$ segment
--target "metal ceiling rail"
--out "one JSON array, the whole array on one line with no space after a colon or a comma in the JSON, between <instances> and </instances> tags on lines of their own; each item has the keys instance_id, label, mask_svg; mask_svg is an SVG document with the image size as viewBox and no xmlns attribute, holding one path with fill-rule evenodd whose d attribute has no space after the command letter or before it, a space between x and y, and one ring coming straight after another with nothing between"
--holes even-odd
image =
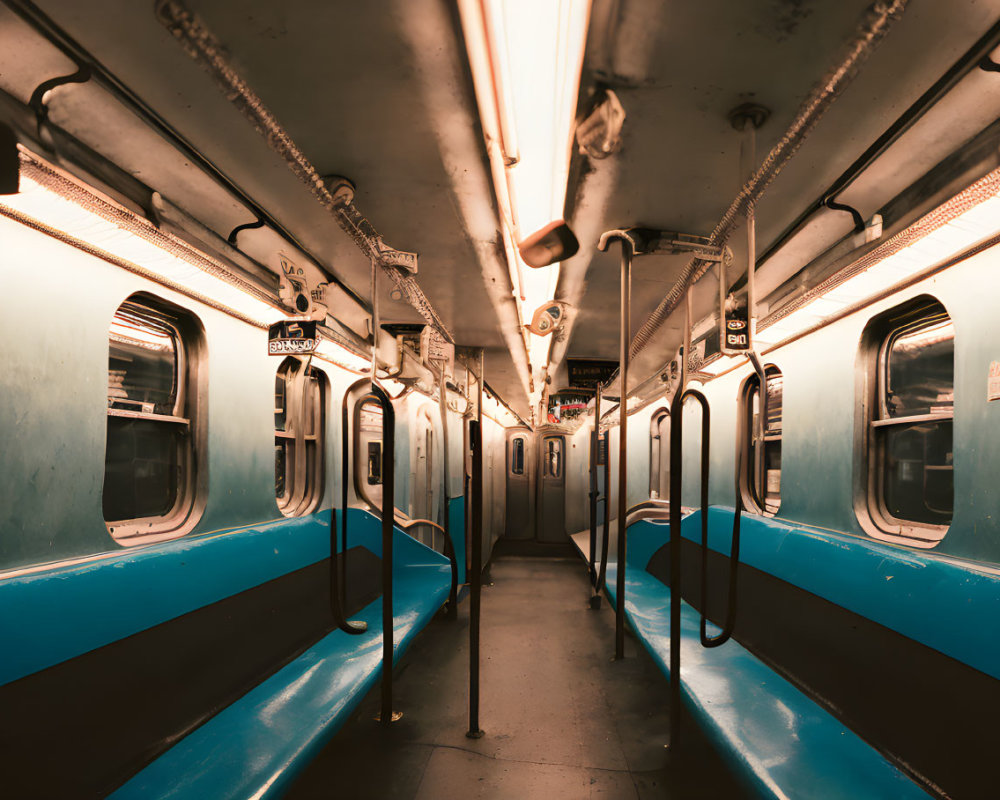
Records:
<instances>
[{"instance_id":1,"label":"metal ceiling rail","mask_svg":"<svg viewBox=\"0 0 1000 800\"><path fill-rule=\"evenodd\" d=\"M361 250L391 278L404 297L432 327L436 328L447 341L454 343L454 338L410 273L416 271L416 256L389 248L371 224L352 205L353 198L331 188L284 128L236 70L218 39L178 0L157 0L155 8L157 17L197 63L213 77L227 98L265 139L269 147L309 189L313 195Z\"/></svg>"},{"instance_id":2,"label":"metal ceiling rail","mask_svg":"<svg viewBox=\"0 0 1000 800\"><path fill-rule=\"evenodd\" d=\"M718 246L725 244L740 221L761 197L774 179L793 156L831 105L856 76L860 68L902 14L909 0L878 0L869 7L847 49L846 55L813 89L803 103L791 124L757 170L742 188L727 210L709 238L711 244ZM653 336L683 299L687 290L705 274L713 262L695 257L685 267L676 283L644 323L631 342L630 353L633 357L652 341Z\"/></svg>"}]
</instances>

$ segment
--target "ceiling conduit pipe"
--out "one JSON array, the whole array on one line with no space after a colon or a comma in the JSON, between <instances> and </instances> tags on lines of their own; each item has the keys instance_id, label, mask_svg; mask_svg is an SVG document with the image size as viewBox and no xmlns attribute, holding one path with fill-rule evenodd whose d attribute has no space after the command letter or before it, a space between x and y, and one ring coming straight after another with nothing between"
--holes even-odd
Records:
<instances>
[{"instance_id":1,"label":"ceiling conduit pipe","mask_svg":"<svg viewBox=\"0 0 1000 800\"><path fill-rule=\"evenodd\" d=\"M307 185L311 192L361 250L391 278L404 297L430 325L437 329L448 342L454 343L453 337L420 288L413 276L404 270L416 271L416 256L393 250L385 245L375 229L340 192L332 191L314 166L256 94L235 70L221 44L179 0L157 0L155 9L157 17L186 50L216 81L226 96L265 138L270 149L283 159L292 172Z\"/></svg>"},{"instance_id":2,"label":"ceiling conduit pipe","mask_svg":"<svg viewBox=\"0 0 1000 800\"><path fill-rule=\"evenodd\" d=\"M792 157L836 99L856 76L861 66L881 42L893 25L901 16L909 0L880 0L870 6L847 49L847 55L814 88L803 103L791 124L754 174L742 188L710 236L710 244L717 246L724 245L752 206L757 203L773 180ZM650 343L654 335L684 298L686 292L711 268L712 262L695 257L685 267L676 283L640 328L632 342L630 350L633 358Z\"/></svg>"}]
</instances>

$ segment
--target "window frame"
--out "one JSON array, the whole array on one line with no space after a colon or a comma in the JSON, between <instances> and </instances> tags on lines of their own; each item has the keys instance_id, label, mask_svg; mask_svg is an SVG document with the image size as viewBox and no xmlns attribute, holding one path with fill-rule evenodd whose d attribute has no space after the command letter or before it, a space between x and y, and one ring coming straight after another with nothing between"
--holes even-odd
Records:
<instances>
[{"instance_id":1,"label":"window frame","mask_svg":"<svg viewBox=\"0 0 1000 800\"><path fill-rule=\"evenodd\" d=\"M670 416L668 407L662 407L653 412L650 419L649 481L648 490L650 499L669 499L661 495L660 488L663 484L662 473L666 471L667 479L666 485L669 487L669 442ZM667 423L667 439L665 442L660 433L660 425L665 419ZM663 459L664 448L666 448L667 460ZM669 491L665 494L669 495Z\"/></svg>"},{"instance_id":2,"label":"window frame","mask_svg":"<svg viewBox=\"0 0 1000 800\"><path fill-rule=\"evenodd\" d=\"M276 457L280 440L285 445L283 496L277 493L277 463L275 475L275 502L284 517L299 517L313 513L319 506L324 495L326 472L326 422L329 397L329 383L325 372L314 365L311 360L290 356L282 360L276 372L276 383L284 375L284 430L274 429L275 451ZM291 464L288 457L289 448L292 454ZM279 413L276 405L275 416Z\"/></svg>"},{"instance_id":3,"label":"window frame","mask_svg":"<svg viewBox=\"0 0 1000 800\"><path fill-rule=\"evenodd\" d=\"M509 470L508 475L521 477L526 474L526 435L522 434L517 434L510 437ZM520 469L517 469L517 454L518 448L520 451Z\"/></svg>"},{"instance_id":4,"label":"window frame","mask_svg":"<svg viewBox=\"0 0 1000 800\"><path fill-rule=\"evenodd\" d=\"M380 509L384 495L376 499L371 493L373 487L379 487L380 494L383 483L381 468L384 460L384 413L378 397L370 391L363 391L354 399L351 450L352 470L356 497L372 509ZM363 450L361 449L362 417L364 407L369 403L377 408L382 422L381 433L377 440L367 442ZM376 480L371 480L369 472L373 454L372 445L377 445L377 452L375 456L379 465L379 473Z\"/></svg>"},{"instance_id":5,"label":"window frame","mask_svg":"<svg viewBox=\"0 0 1000 800\"><path fill-rule=\"evenodd\" d=\"M174 367L175 397L169 414L146 408L146 403L138 410L111 407L115 403L128 402L110 396L106 398L105 419L132 419L183 428L183 432L177 443L182 448L177 459L178 478L176 496L170 509L165 514L104 521L109 534L121 546L131 546L183 536L193 529L204 510L207 493L207 472L204 461L206 434L206 360L204 356L204 331L198 318L188 310L145 292L128 295L115 309L107 329L109 379L111 363L111 326L124 310L134 318L147 320L150 328L166 328L173 340L175 359ZM104 474L102 480L102 504L107 485L108 441L111 427L105 422Z\"/></svg>"},{"instance_id":6,"label":"window frame","mask_svg":"<svg viewBox=\"0 0 1000 800\"><path fill-rule=\"evenodd\" d=\"M858 498L855 504L857 516L864 532L875 539L926 549L936 547L949 532L954 514L947 524L937 525L895 517L885 505L885 430L924 422L954 422L954 394L950 411L893 417L889 415L885 390L888 383L889 354L893 343L903 336L921 331L947 320L955 329L952 316L940 301L929 295L922 295L872 318L865 327L862 350L864 382L865 388L861 405L860 461L862 476ZM955 391L953 353L951 391ZM952 426L952 447L954 443L954 430Z\"/></svg>"},{"instance_id":7,"label":"window frame","mask_svg":"<svg viewBox=\"0 0 1000 800\"><path fill-rule=\"evenodd\" d=\"M560 434L543 435L542 442L542 451L541 455L542 461L542 480L562 481L564 473L565 447L565 437ZM555 454L556 458L557 468L554 472L550 472L549 468L550 462L549 443L554 441L558 443L558 450Z\"/></svg>"},{"instance_id":8,"label":"window frame","mask_svg":"<svg viewBox=\"0 0 1000 800\"><path fill-rule=\"evenodd\" d=\"M782 413L778 418L777 433L771 433L769 422L764 434L764 446L762 450L757 450L753 405L754 396L760 396L760 378L755 371L743 381L739 389L738 440L739 487L744 507L748 512L774 518L780 510L782 500L780 485L781 468L779 467L779 486L776 505L770 506L767 501L767 444L776 445L780 455L783 438L783 373L774 363L763 365L768 382L773 378L780 378L782 382ZM753 466L753 482L751 482L751 457L756 462ZM765 487L763 498L757 494L761 486ZM759 451L760 458L755 457Z\"/></svg>"}]
</instances>

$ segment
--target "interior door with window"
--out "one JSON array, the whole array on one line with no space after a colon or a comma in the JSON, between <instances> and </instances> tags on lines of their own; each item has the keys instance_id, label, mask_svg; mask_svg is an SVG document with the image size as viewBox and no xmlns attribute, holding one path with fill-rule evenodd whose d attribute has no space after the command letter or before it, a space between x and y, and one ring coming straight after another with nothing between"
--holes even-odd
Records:
<instances>
[{"instance_id":1,"label":"interior door with window","mask_svg":"<svg viewBox=\"0 0 1000 800\"><path fill-rule=\"evenodd\" d=\"M540 471L538 529L537 540L543 542L566 542L568 537L565 528L565 506L566 440L564 435L552 435L541 436L540 461Z\"/></svg>"},{"instance_id":2,"label":"interior door with window","mask_svg":"<svg viewBox=\"0 0 1000 800\"><path fill-rule=\"evenodd\" d=\"M533 437L530 430L522 428L514 428L507 431L506 464L506 514L505 537L512 539L533 539L535 535L535 481Z\"/></svg>"}]
</instances>

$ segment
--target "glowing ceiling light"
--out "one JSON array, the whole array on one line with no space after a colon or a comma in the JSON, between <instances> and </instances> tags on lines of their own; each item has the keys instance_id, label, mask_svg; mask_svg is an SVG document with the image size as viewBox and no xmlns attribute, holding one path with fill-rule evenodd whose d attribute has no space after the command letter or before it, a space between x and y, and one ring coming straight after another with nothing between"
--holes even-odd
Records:
<instances>
[{"instance_id":1,"label":"glowing ceiling light","mask_svg":"<svg viewBox=\"0 0 1000 800\"><path fill-rule=\"evenodd\" d=\"M138 267L163 283L209 301L223 310L263 328L280 318L289 317L284 311L257 298L199 266L200 255L192 252L190 261L164 249L152 241L131 230L122 227L22 173L19 194L0 196L0 209L5 208ZM335 342L324 339L319 342L316 353L319 358L356 373L362 373L370 369L370 361ZM116 330L114 324L111 332L121 337L135 339L139 334L130 329ZM135 216L132 221L140 232L145 221ZM187 252L185 247L179 246L178 252Z\"/></svg>"},{"instance_id":2,"label":"glowing ceiling light","mask_svg":"<svg viewBox=\"0 0 1000 800\"><path fill-rule=\"evenodd\" d=\"M528 268L506 238L517 241L563 216L573 138L574 122L591 5L590 0L460 0L459 5L495 187L505 231L505 250L517 283L517 297L522 323L527 323L536 309L553 298L559 274L558 264L536 269ZM547 364L549 343L534 341L541 338L528 333L529 360L536 371Z\"/></svg>"},{"instance_id":3,"label":"glowing ceiling light","mask_svg":"<svg viewBox=\"0 0 1000 800\"><path fill-rule=\"evenodd\" d=\"M2 196L0 206L12 210L129 263L134 264L168 282L177 284L263 326L283 315L278 309L250 295L233 285L131 231L125 229L22 174L19 194Z\"/></svg>"},{"instance_id":4,"label":"glowing ceiling light","mask_svg":"<svg viewBox=\"0 0 1000 800\"><path fill-rule=\"evenodd\" d=\"M757 338L761 344L776 344L822 322L848 306L873 296L922 271L958 255L977 243L1000 233L1000 168L974 184L900 234L884 243L885 257L877 258L879 247L872 251L877 259L864 270L836 285L823 294L815 297L800 308L768 325L765 319ZM895 249L894 241L905 242L909 238L908 243Z\"/></svg>"}]
</instances>

